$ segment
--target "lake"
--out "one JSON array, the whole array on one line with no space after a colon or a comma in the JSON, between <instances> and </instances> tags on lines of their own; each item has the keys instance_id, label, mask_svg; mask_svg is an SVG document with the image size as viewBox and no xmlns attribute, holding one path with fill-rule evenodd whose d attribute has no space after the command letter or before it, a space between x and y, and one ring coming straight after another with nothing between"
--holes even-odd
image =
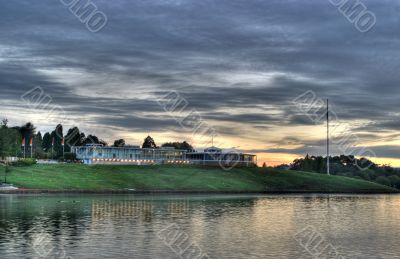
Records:
<instances>
[{"instance_id":1,"label":"lake","mask_svg":"<svg viewBox=\"0 0 400 259\"><path fill-rule=\"evenodd\" d=\"M185 195L83 195L0 195L0 258L203 258L313 258L317 257L324 258L400 258L400 195Z\"/></svg>"}]
</instances>

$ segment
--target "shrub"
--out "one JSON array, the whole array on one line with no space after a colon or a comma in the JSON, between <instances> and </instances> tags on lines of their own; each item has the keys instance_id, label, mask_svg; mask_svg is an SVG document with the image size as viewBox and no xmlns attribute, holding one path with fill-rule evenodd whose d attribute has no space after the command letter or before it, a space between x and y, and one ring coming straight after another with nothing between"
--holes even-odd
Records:
<instances>
[{"instance_id":1,"label":"shrub","mask_svg":"<svg viewBox=\"0 0 400 259\"><path fill-rule=\"evenodd\" d=\"M400 186L400 177L396 175L392 175L388 177L388 179L391 183L391 186L397 188L399 188Z\"/></svg>"},{"instance_id":2,"label":"shrub","mask_svg":"<svg viewBox=\"0 0 400 259\"><path fill-rule=\"evenodd\" d=\"M31 166L37 163L36 159L30 158L26 158L24 159L19 160L16 162L12 164L15 166Z\"/></svg>"},{"instance_id":3,"label":"shrub","mask_svg":"<svg viewBox=\"0 0 400 259\"><path fill-rule=\"evenodd\" d=\"M391 186L391 182L390 181L387 177L383 176L378 176L380 177L377 177L375 181L380 184L388 186Z\"/></svg>"},{"instance_id":4,"label":"shrub","mask_svg":"<svg viewBox=\"0 0 400 259\"><path fill-rule=\"evenodd\" d=\"M66 152L64 155L65 160L73 161L76 160L76 154L74 153Z\"/></svg>"}]
</instances>

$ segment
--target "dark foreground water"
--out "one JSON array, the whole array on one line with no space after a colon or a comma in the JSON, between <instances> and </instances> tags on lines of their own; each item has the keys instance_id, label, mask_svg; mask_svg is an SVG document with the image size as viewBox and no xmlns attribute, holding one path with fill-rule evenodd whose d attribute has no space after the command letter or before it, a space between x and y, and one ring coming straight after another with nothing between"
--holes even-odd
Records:
<instances>
[{"instance_id":1,"label":"dark foreground water","mask_svg":"<svg viewBox=\"0 0 400 259\"><path fill-rule=\"evenodd\" d=\"M280 196L188 195L98 196L91 195L61 196L26 196L0 195L0 258L177 258L353 258L400 258L400 195L355 196L341 195Z\"/></svg>"}]
</instances>

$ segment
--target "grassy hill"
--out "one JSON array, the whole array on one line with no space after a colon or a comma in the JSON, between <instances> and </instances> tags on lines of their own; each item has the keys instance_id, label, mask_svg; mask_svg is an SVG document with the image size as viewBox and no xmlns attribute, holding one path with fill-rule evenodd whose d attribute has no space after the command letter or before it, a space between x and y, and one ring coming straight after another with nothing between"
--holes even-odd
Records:
<instances>
[{"instance_id":1,"label":"grassy hill","mask_svg":"<svg viewBox=\"0 0 400 259\"><path fill-rule=\"evenodd\" d=\"M290 171L282 171L264 168L238 168L227 171L217 168L204 168L192 166L128 166L96 165L92 166L68 164L60 165L38 165L23 167L14 167L8 177L8 181L16 186L21 188L51 190L80 190L103 191L134 189L138 191L163 190L168 191L239 192L307 192L342 193L382 193L397 192L394 189L374 183L361 180L338 176L329 176L313 173ZM0 171L0 177L4 174Z\"/></svg>"}]
</instances>

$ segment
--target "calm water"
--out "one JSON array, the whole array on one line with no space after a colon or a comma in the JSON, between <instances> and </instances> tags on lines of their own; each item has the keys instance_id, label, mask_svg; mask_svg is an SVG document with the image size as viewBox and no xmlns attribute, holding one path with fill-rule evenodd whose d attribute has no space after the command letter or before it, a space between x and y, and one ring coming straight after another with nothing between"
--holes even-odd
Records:
<instances>
[{"instance_id":1,"label":"calm water","mask_svg":"<svg viewBox=\"0 0 400 259\"><path fill-rule=\"evenodd\" d=\"M25 196L1 195L0 200L0 258L253 258L312 258L318 255L322 258L334 258L333 254L344 256L339 258L400 258L400 196L344 196L335 195L295 196L241 196L223 195L181 196L177 195L109 196L82 195L78 196Z\"/></svg>"}]
</instances>

